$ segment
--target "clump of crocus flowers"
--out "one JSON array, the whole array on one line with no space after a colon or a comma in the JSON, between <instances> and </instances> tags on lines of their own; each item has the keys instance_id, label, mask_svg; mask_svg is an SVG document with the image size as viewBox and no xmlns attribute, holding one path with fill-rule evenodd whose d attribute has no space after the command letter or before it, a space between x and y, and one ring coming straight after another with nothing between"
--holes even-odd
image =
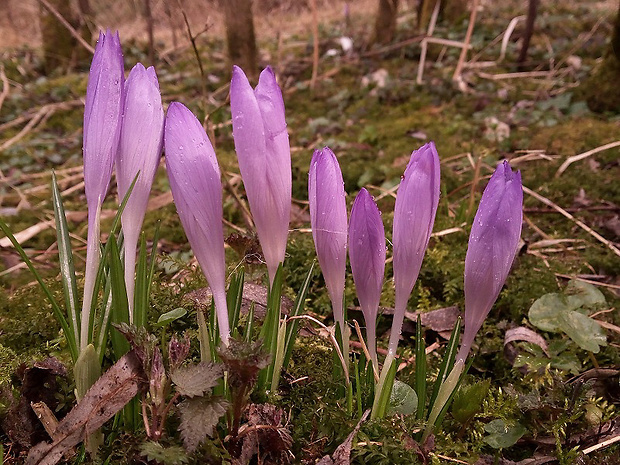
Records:
<instances>
[{"instance_id":1,"label":"clump of crocus flowers","mask_svg":"<svg viewBox=\"0 0 620 465\"><path fill-rule=\"evenodd\" d=\"M136 313L133 297L137 246L153 179L164 147L171 191L188 240L212 290L220 341L227 346L231 332L226 294L226 272L222 219L223 215L220 170L212 144L198 119L181 102L170 103L165 118L155 70L136 64L125 81L122 55L118 34L101 33L89 75L84 122L84 174L88 213L88 243L82 312L70 315L74 335L82 356L95 341L92 332L95 282L100 259L100 235L99 216L115 165L120 202L126 200L121 218L124 237L124 275L128 306L127 323L145 325L145 312ZM374 417L381 394L392 387L387 382L396 354L407 304L420 271L433 228L440 195L440 159L432 141L412 152L396 195L392 236L395 307L387 354L382 364L377 353L376 322L383 286L387 251L382 214L367 189L360 189L348 220L344 182L337 156L329 147L314 151L309 171L309 208L314 243L334 314L339 350L348 358L349 334L344 298L347 250L366 329L365 343L376 378ZM234 66L230 92L234 143L248 200L267 268L270 293L285 257L291 202L291 158L282 92L270 67L262 72L257 86L253 89L243 71ZM520 176L505 161L497 167L484 192L472 226L465 266L465 303L464 334L456 362L440 390L427 422L431 427L457 385L475 337L502 288L516 254L522 223L522 189ZM282 359L281 335L286 322L281 325L278 306L271 354ZM350 383L345 365L345 383Z\"/></svg>"}]
</instances>

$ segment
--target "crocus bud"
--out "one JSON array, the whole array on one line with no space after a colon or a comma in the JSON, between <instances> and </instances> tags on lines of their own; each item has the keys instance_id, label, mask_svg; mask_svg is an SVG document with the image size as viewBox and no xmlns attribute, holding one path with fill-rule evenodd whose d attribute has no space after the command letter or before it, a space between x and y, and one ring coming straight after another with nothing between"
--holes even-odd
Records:
<instances>
[{"instance_id":1,"label":"crocus bud","mask_svg":"<svg viewBox=\"0 0 620 465\"><path fill-rule=\"evenodd\" d=\"M116 167L119 201L123 199L136 176L138 177L121 217L125 250L125 279L130 311L130 324L144 325L144 322L134 322L133 301L135 280L134 276L137 244L146 210L151 187L160 159L163 141L164 115L158 81L153 67L146 68L139 62L131 71L125 85L123 99L123 112L119 145L116 162Z\"/></svg>"},{"instance_id":2,"label":"crocus bud","mask_svg":"<svg viewBox=\"0 0 620 465\"><path fill-rule=\"evenodd\" d=\"M483 193L471 230L465 264L464 284L465 302L464 333L457 360L464 360L467 356L477 333L497 298L507 277L516 254L522 226L522 215L523 193L520 172L513 172L508 162L504 161L496 169Z\"/></svg>"},{"instance_id":3,"label":"crocus bud","mask_svg":"<svg viewBox=\"0 0 620 465\"><path fill-rule=\"evenodd\" d=\"M374 366L378 366L376 350L376 320L383 282L386 254L386 246L384 228L380 212L371 196L364 187L358 194L353 205L350 219L349 232L349 256L358 298L365 319L367 338L367 344Z\"/></svg>"},{"instance_id":4,"label":"crocus bud","mask_svg":"<svg viewBox=\"0 0 620 465\"><path fill-rule=\"evenodd\" d=\"M223 343L227 345L230 334L225 289L225 263L222 218L222 190L219 167L214 150L202 126L190 110L178 102L174 102L169 106L166 118L164 139L166 158L166 163L171 189L178 213L191 246L212 290L216 311L220 336Z\"/></svg>"},{"instance_id":5,"label":"crocus bud","mask_svg":"<svg viewBox=\"0 0 620 465\"><path fill-rule=\"evenodd\" d=\"M83 351L89 342L90 310L95 280L99 262L99 245L100 237L99 212L110 182L114 159L118 148L124 79L124 69L122 52L118 33L113 34L108 30L106 34L100 33L89 74L86 97L83 132L84 180L88 211L88 223L87 254L80 337L80 346Z\"/></svg>"},{"instance_id":6,"label":"crocus bud","mask_svg":"<svg viewBox=\"0 0 620 465\"><path fill-rule=\"evenodd\" d=\"M95 211L98 205L102 203L108 188L112 171L114 159L118 147L120 131L124 77L123 57L118 33L113 34L108 30L106 34L100 33L90 70L88 81L84 116L83 135L84 171L85 192L89 211Z\"/></svg>"},{"instance_id":7,"label":"crocus bud","mask_svg":"<svg viewBox=\"0 0 620 465\"><path fill-rule=\"evenodd\" d=\"M440 194L440 162L434 143L430 142L412 153L410 160L406 168L397 193L394 211L393 232L393 266L395 293L395 310L388 351L394 355L398 344L407 303L420 270L424 255L432 232Z\"/></svg>"},{"instance_id":8,"label":"crocus bud","mask_svg":"<svg viewBox=\"0 0 620 465\"><path fill-rule=\"evenodd\" d=\"M276 81L273 71L268 67L261 73L257 87L253 90L241 68L234 66L230 92L234 143L238 158L240 170L271 282L272 284L279 264L283 262L286 248L290 215L292 174L289 141L286 127L284 105L281 91Z\"/></svg>"},{"instance_id":9,"label":"crocus bud","mask_svg":"<svg viewBox=\"0 0 620 465\"><path fill-rule=\"evenodd\" d=\"M339 164L335 154L326 146L324 149L315 151L312 158L309 171L309 204L312 232L318 259L330 298L335 319L340 324L340 330L344 331L343 295L344 296L347 239L347 211L343 179Z\"/></svg>"}]
</instances>

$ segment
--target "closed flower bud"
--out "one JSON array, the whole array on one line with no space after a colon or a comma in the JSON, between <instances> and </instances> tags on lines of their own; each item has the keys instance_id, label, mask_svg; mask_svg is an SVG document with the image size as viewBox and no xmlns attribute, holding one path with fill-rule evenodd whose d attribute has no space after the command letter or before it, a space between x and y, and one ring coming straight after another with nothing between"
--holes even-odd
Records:
<instances>
[{"instance_id":1,"label":"closed flower bud","mask_svg":"<svg viewBox=\"0 0 620 465\"><path fill-rule=\"evenodd\" d=\"M457 360L464 360L470 351L474 338L497 298L506 280L516 254L522 226L522 215L523 193L520 172L512 172L509 162L505 161L498 166L484 191L472 225L465 263L464 285L465 301L464 333Z\"/></svg>"},{"instance_id":2,"label":"closed flower bud","mask_svg":"<svg viewBox=\"0 0 620 465\"><path fill-rule=\"evenodd\" d=\"M368 191L363 188L356 197L352 209L349 228L349 256L358 298L365 320L367 336L367 345L373 362L377 368L376 341L376 320L383 282L386 254L386 246L384 228L380 212Z\"/></svg>"},{"instance_id":3,"label":"closed flower bud","mask_svg":"<svg viewBox=\"0 0 620 465\"><path fill-rule=\"evenodd\" d=\"M292 180L290 150L282 94L271 68L267 68L260 74L259 83L253 90L240 67L234 66L230 92L234 143L238 158L240 170L271 282L273 282L278 266L284 261L290 216Z\"/></svg>"},{"instance_id":4,"label":"closed flower bud","mask_svg":"<svg viewBox=\"0 0 620 465\"><path fill-rule=\"evenodd\" d=\"M430 142L412 153L410 160L402 178L396 197L393 226L393 266L395 293L395 313L390 338L389 351L395 354L408 300L418 276L428 243L432 232L440 194L440 162L434 143Z\"/></svg>"},{"instance_id":5,"label":"closed flower bud","mask_svg":"<svg viewBox=\"0 0 620 465\"><path fill-rule=\"evenodd\" d=\"M312 232L318 259L325 281L330 298L335 319L340 325L340 330L344 332L343 294L344 296L347 240L347 211L343 179L339 164L335 154L326 146L324 149L315 151L312 158L309 173L309 203Z\"/></svg>"},{"instance_id":6,"label":"closed flower bud","mask_svg":"<svg viewBox=\"0 0 620 465\"><path fill-rule=\"evenodd\" d=\"M90 309L92 303L95 279L99 263L100 237L99 212L109 186L115 155L118 149L124 80L124 68L122 52L118 33L113 34L108 30L106 34L100 33L88 79L84 117L83 136L84 180L88 211L87 255L85 273L84 296L82 304L82 311L80 337L80 347L83 351L90 342Z\"/></svg>"},{"instance_id":7,"label":"closed flower bud","mask_svg":"<svg viewBox=\"0 0 620 465\"><path fill-rule=\"evenodd\" d=\"M123 112L120 139L116 162L116 170L119 200L123 199L136 176L139 175L121 217L124 238L125 254L125 278L130 310L133 309L134 277L137 244L146 210L152 183L160 160L163 141L164 115L158 81L153 66L146 69L139 62L131 71L125 85L123 100ZM145 322L134 322L132 310L130 312L130 323L141 325Z\"/></svg>"},{"instance_id":8,"label":"closed flower bud","mask_svg":"<svg viewBox=\"0 0 620 465\"><path fill-rule=\"evenodd\" d=\"M100 33L90 70L88 80L84 118L83 137L84 171L85 190L89 211L95 211L98 205L102 203L109 186L114 160L118 146L120 133L124 76L123 57L118 33L113 34L108 30L106 34Z\"/></svg>"},{"instance_id":9,"label":"closed flower bud","mask_svg":"<svg viewBox=\"0 0 620 465\"><path fill-rule=\"evenodd\" d=\"M219 167L214 150L202 126L190 110L178 102L174 102L169 106L166 118L164 139L165 143L166 163L171 189L178 213L191 246L212 290L221 341L227 345L230 334L225 289L225 263L222 218L222 190Z\"/></svg>"}]
</instances>

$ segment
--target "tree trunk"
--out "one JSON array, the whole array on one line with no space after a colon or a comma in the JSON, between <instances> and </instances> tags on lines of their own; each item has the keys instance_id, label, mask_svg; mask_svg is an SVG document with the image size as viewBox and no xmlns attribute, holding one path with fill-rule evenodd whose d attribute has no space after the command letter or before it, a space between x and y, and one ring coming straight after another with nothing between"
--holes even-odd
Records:
<instances>
[{"instance_id":1,"label":"tree trunk","mask_svg":"<svg viewBox=\"0 0 620 465\"><path fill-rule=\"evenodd\" d=\"M258 74L257 59L257 52L251 0L223 0L223 5L225 17L228 51L229 59L232 65L239 65L250 79L256 79Z\"/></svg>"},{"instance_id":2,"label":"tree trunk","mask_svg":"<svg viewBox=\"0 0 620 465\"><path fill-rule=\"evenodd\" d=\"M385 44L389 43L394 39L396 30L398 5L399 0L379 0L377 16L376 17L375 28L372 43Z\"/></svg>"},{"instance_id":3,"label":"tree trunk","mask_svg":"<svg viewBox=\"0 0 620 465\"><path fill-rule=\"evenodd\" d=\"M40 4L39 17L43 47L44 61L44 68L45 74L49 74L58 69L65 71L72 69L75 65L76 57L75 52L79 46L76 40L60 21L46 8ZM65 0L48 0L49 4L75 28L79 28L79 18L75 11L71 8L71 3Z\"/></svg>"},{"instance_id":4,"label":"tree trunk","mask_svg":"<svg viewBox=\"0 0 620 465\"><path fill-rule=\"evenodd\" d=\"M148 42L148 50L149 64L155 66L155 56L154 33L154 22L152 14L151 0L144 0L144 18L146 23Z\"/></svg>"}]
</instances>

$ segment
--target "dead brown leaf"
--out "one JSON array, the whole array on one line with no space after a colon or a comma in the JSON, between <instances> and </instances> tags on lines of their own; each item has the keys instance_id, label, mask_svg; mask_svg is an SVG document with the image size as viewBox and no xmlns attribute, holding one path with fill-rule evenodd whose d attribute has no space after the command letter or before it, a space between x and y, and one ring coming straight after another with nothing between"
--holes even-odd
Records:
<instances>
[{"instance_id":1,"label":"dead brown leaf","mask_svg":"<svg viewBox=\"0 0 620 465\"><path fill-rule=\"evenodd\" d=\"M73 408L65 418L60 421L55 431L56 440L52 443L41 442L31 449L26 460L26 465L54 465L60 461L64 453L98 430L101 426L123 408L127 403L147 386L141 363L133 350L125 355L95 382L93 386L89 389L80 403Z\"/></svg>"}]
</instances>

